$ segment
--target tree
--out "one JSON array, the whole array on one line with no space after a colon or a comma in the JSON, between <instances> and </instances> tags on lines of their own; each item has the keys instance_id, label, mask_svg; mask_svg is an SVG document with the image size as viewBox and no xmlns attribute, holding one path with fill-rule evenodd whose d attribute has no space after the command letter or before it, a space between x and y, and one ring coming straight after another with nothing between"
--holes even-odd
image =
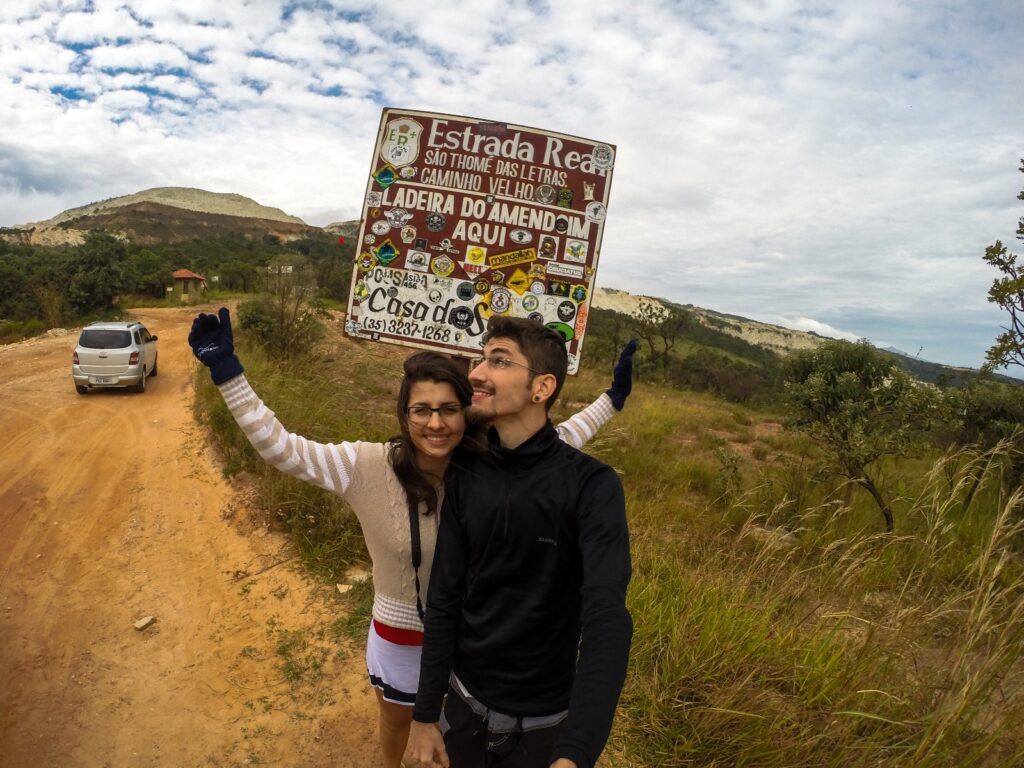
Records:
<instances>
[{"instance_id":1,"label":"tree","mask_svg":"<svg viewBox=\"0 0 1024 768\"><path fill-rule=\"evenodd\" d=\"M942 414L937 400L931 392L900 369L894 357L878 350L865 340L857 343L833 340L815 349L795 353L787 360L785 374L786 388L795 426L820 442L829 452L834 471L869 492L881 511L888 531L895 529L892 508L879 483L878 462L884 457L911 455L924 446L924 437Z\"/></svg>"},{"instance_id":2,"label":"tree","mask_svg":"<svg viewBox=\"0 0 1024 768\"><path fill-rule=\"evenodd\" d=\"M224 263L220 269L220 287L226 290L238 290L248 293L255 291L259 281L257 267L238 259L234 259Z\"/></svg>"},{"instance_id":3,"label":"tree","mask_svg":"<svg viewBox=\"0 0 1024 768\"><path fill-rule=\"evenodd\" d=\"M92 232L87 235L83 244L79 246L71 263L72 274L68 290L68 302L81 316L97 310L104 310L113 306L116 297L127 287L128 249L124 242L106 233Z\"/></svg>"},{"instance_id":4,"label":"tree","mask_svg":"<svg viewBox=\"0 0 1024 768\"><path fill-rule=\"evenodd\" d=\"M0 263L0 319L26 320L31 317L33 308L29 301L29 285L21 270L13 264L5 261Z\"/></svg>"},{"instance_id":5,"label":"tree","mask_svg":"<svg viewBox=\"0 0 1024 768\"><path fill-rule=\"evenodd\" d=\"M132 259L130 265L134 291L160 299L165 298L168 286L171 282L171 265L165 257L148 249L143 249Z\"/></svg>"},{"instance_id":6,"label":"tree","mask_svg":"<svg viewBox=\"0 0 1024 768\"><path fill-rule=\"evenodd\" d=\"M983 377L976 377L967 387L951 388L943 393L949 411L957 417L949 422L953 430L949 435L949 442L955 446L975 446L989 456L988 461L997 460L1003 465L999 474L1004 488L1009 495L1024 481L1024 386L999 382ZM964 512L968 510L982 480L988 473L980 472L972 481L963 504ZM1001 442L1006 446L1006 451L992 451Z\"/></svg>"},{"instance_id":7,"label":"tree","mask_svg":"<svg viewBox=\"0 0 1024 768\"><path fill-rule=\"evenodd\" d=\"M316 317L318 311L308 303L317 291L315 272L302 255L295 255L278 257L266 268L266 294L258 300L243 303L239 307L239 320L241 327L252 332L261 343L274 352L286 357L307 352L312 342L322 335L323 329Z\"/></svg>"},{"instance_id":8,"label":"tree","mask_svg":"<svg viewBox=\"0 0 1024 768\"><path fill-rule=\"evenodd\" d=\"M1017 255L1009 252L998 239L994 244L987 247L983 258L989 264L997 268L1004 276L993 281L988 293L988 300L1010 313L1010 323L997 338L995 343L986 353L987 366L993 368L1014 365L1024 367L1024 270L1017 263ZM1024 240L1024 217L1020 217L1016 233L1017 240ZM1024 174L1024 159L1021 159L1020 171ZM1024 200L1024 189L1018 195L1018 199Z\"/></svg>"},{"instance_id":9,"label":"tree","mask_svg":"<svg viewBox=\"0 0 1024 768\"><path fill-rule=\"evenodd\" d=\"M680 338L691 323L690 315L683 310L667 307L656 302L641 299L637 310L634 314L637 335L647 347L647 359L653 364L660 364L663 369L668 368L671 358L671 353Z\"/></svg>"}]
</instances>

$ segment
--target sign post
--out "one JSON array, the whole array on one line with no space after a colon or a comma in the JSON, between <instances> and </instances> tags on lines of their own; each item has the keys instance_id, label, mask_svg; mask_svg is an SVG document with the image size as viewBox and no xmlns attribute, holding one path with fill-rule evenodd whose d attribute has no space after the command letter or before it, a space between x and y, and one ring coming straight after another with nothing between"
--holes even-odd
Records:
<instances>
[{"instance_id":1,"label":"sign post","mask_svg":"<svg viewBox=\"0 0 1024 768\"><path fill-rule=\"evenodd\" d=\"M613 145L543 130L458 116L385 108L382 115L361 218L346 326L349 335L467 356L478 354L488 318L494 313L531 318L560 332L566 340L571 374L578 368L608 203L615 156Z\"/></svg>"}]
</instances>

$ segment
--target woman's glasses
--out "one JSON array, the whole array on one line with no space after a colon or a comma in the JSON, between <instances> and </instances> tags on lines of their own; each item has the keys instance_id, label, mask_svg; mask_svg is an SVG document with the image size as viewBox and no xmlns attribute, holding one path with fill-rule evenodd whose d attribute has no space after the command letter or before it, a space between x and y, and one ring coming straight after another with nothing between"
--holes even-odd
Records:
<instances>
[{"instance_id":1,"label":"woman's glasses","mask_svg":"<svg viewBox=\"0 0 1024 768\"><path fill-rule=\"evenodd\" d=\"M461 404L455 403L447 403L437 407L431 407L419 404L406 407L405 412L410 423L420 426L428 424L431 419L433 414L437 413L443 421L448 422L453 421L462 414L465 407Z\"/></svg>"}]
</instances>

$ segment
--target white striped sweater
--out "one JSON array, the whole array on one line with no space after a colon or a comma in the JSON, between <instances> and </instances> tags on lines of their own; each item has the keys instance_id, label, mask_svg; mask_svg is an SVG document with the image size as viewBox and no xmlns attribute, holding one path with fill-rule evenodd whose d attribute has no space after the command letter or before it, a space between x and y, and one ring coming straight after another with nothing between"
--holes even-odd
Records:
<instances>
[{"instance_id":1,"label":"white striped sweater","mask_svg":"<svg viewBox=\"0 0 1024 768\"><path fill-rule=\"evenodd\" d=\"M412 565L408 509L405 494L388 461L386 444L366 442L319 443L287 431L268 407L258 397L242 374L218 387L229 409L251 444L266 461L280 471L318 486L343 498L354 511L360 523L371 559L374 594L373 616L380 622L394 627L423 631L416 607L415 576ZM580 449L616 413L608 394L602 394L595 402L556 427L562 441ZM421 590L425 592L429 579L436 538L438 514L420 517L421 559L420 576Z\"/></svg>"}]
</instances>

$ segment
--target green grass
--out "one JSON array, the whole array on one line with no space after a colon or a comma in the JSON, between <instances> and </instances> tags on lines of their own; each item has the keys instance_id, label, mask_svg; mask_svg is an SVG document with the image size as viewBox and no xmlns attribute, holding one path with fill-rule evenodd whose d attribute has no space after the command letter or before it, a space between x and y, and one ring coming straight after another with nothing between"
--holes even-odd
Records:
<instances>
[{"instance_id":1,"label":"green grass","mask_svg":"<svg viewBox=\"0 0 1024 768\"><path fill-rule=\"evenodd\" d=\"M880 513L866 493L829 473L819 449L804 436L779 429L784 414L732 405L710 396L639 383L626 408L587 448L623 476L631 528L634 574L627 600L636 625L630 666L609 751L623 767L752 766L760 767L1001 766L1024 764L1024 537L1021 498L1004 490L999 475L1006 446L986 455L969 450L890 462L879 468L896 517L896 533L884 534ZM255 350L242 347L242 358L255 389L290 429L319 440L385 439L397 430L393 408L403 353L380 346L338 340L311 363L276 369ZM215 431L228 472L248 471L259 479L261 512L290 532L308 568L332 581L366 555L357 524L339 499L267 469L249 447L201 370L197 408ZM562 420L608 388L609 372L588 370L568 382L552 418ZM373 594L366 582L342 598L350 612L331 626L333 634L362 640ZM272 628L285 676L318 675L319 665L283 627Z\"/></svg>"}]
</instances>

